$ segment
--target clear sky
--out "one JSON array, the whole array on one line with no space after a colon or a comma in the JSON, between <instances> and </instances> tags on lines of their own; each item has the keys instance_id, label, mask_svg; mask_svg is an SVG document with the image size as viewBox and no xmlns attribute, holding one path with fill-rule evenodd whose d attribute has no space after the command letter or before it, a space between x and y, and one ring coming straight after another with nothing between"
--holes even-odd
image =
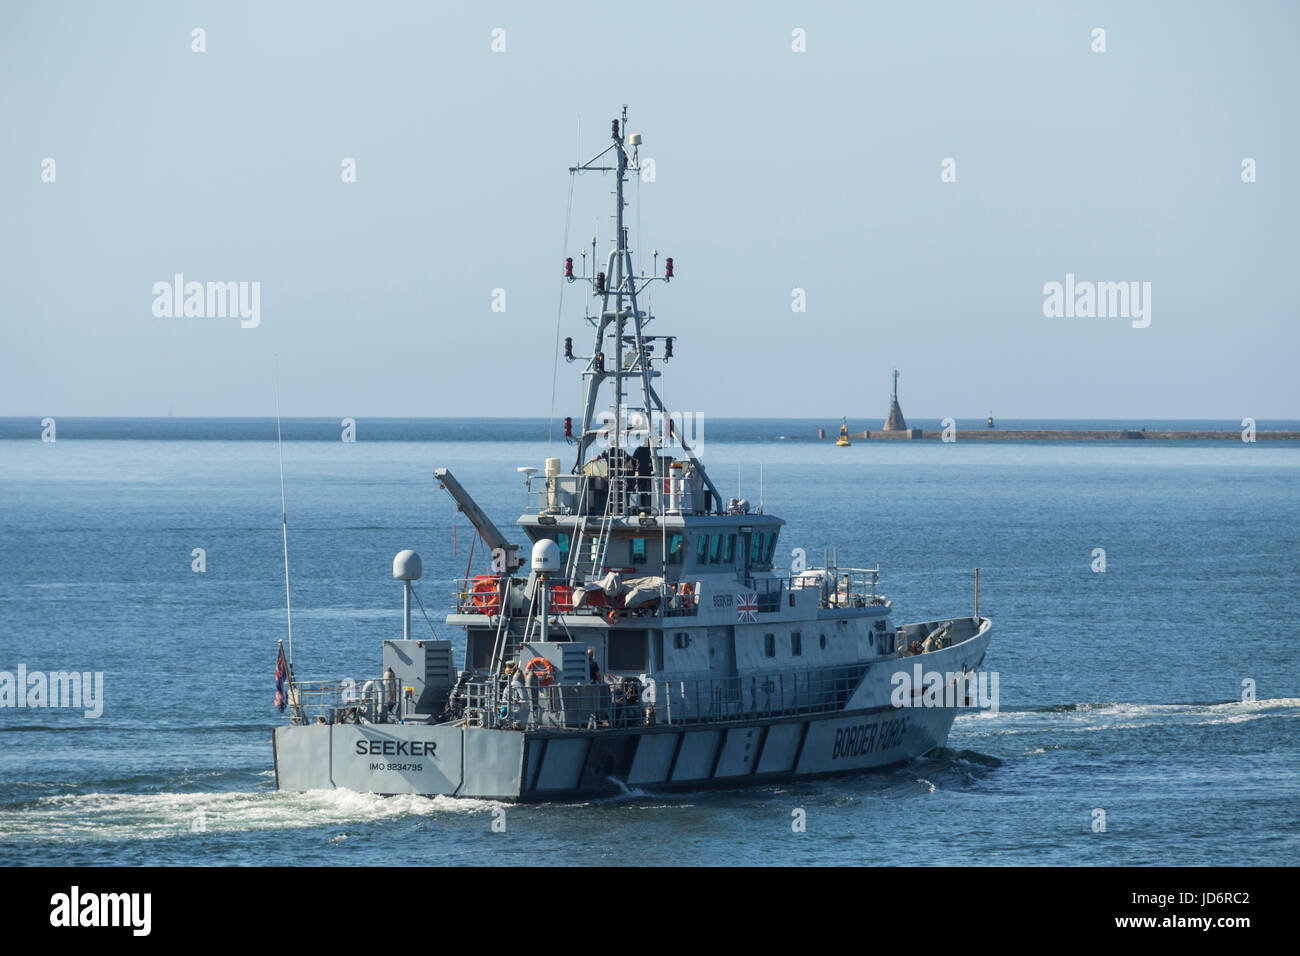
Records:
<instances>
[{"instance_id":1,"label":"clear sky","mask_svg":"<svg viewBox=\"0 0 1300 956\"><path fill-rule=\"evenodd\" d=\"M911 416L1300 418L1296 279L1300 229L1299 7L1293 3L672 3L8 3L0 7L0 415L258 416L272 413L272 354L281 353L282 407L287 416L543 416L548 413L562 257L610 235L609 179L579 178L567 249L562 248L568 173L577 152L597 153L624 102L656 175L631 193L634 245L675 257L677 280L655 291L656 331L680 335L663 392L669 407L712 415L884 418L891 368L901 369L903 408ZM1123 318L1045 318L1043 286L1070 273L1082 280L1151 282L1151 326L1140 330ZM178 272L188 280L260 282L260 326L242 329L238 319L155 317L153 286ZM578 285L566 288L564 332L587 350ZM578 414L578 367L561 364L558 414ZM791 312L793 289L805 289L807 312ZM1244 158L1255 159L1257 182L1242 183ZM356 183L341 181L344 159L356 160ZM792 51L794 29L806 31L806 53ZM206 53L193 52L193 29L205 30ZM946 158L955 160L956 182L940 181ZM491 311L496 288L506 290L506 312ZM505 52L492 52L495 28L505 30Z\"/></svg>"}]
</instances>

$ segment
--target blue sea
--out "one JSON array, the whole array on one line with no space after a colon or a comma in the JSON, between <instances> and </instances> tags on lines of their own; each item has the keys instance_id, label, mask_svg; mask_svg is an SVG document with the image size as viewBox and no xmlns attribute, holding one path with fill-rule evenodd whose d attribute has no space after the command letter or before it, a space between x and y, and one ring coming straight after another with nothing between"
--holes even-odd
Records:
<instances>
[{"instance_id":1,"label":"blue sea","mask_svg":"<svg viewBox=\"0 0 1300 956\"><path fill-rule=\"evenodd\" d=\"M494 832L491 801L274 791L271 742L276 646L285 633L279 473L274 421L58 419L56 442L42 442L39 419L0 419L0 670L103 672L103 715L48 708L0 708L0 865L83 864L1294 864L1300 850L1300 442L860 442L845 450L810 438L839 421L709 421L702 455L723 494L740 493L786 520L779 551L837 549L840 565L879 566L900 623L971 612L974 568L980 568L980 610L995 623L985 669L999 674L999 712L959 716L946 749L886 773L759 787L505 808L506 833ZM286 420L284 450L296 672L303 679L370 675L379 669L379 641L401 635L401 586L391 578L392 555L407 547L422 554L426 575L416 586L436 633L463 647L463 637L444 625L455 579L469 567L470 527L431 475L448 466L503 528L525 505L519 466L541 466L548 452L568 458L559 430L536 420L357 420L355 444L341 441L339 420ZM1010 422L1002 427L1240 429L1239 422Z\"/></svg>"}]
</instances>

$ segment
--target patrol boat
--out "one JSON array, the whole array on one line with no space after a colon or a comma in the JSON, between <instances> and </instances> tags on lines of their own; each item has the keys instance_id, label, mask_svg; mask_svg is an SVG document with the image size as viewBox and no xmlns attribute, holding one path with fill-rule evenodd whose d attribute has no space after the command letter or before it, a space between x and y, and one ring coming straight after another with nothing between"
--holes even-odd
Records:
<instances>
[{"instance_id":1,"label":"patrol boat","mask_svg":"<svg viewBox=\"0 0 1300 956\"><path fill-rule=\"evenodd\" d=\"M623 220L625 179L638 169L639 135L626 135L626 108L605 151L569 172L614 172L615 245L602 265L565 261L565 278L590 288L587 319L595 333L591 355L577 355L566 338L565 358L581 364L586 386L580 429L564 428L575 454L567 471L559 457L525 469L526 507L516 523L530 544L528 562L446 468L434 473L490 549L493 570L459 581L448 625L465 629L465 658L458 669L451 641L411 637L410 602L422 562L411 550L396 555L393 574L405 587L405 636L382 642L381 673L369 679L299 682L288 667L288 722L273 732L276 787L539 801L648 790L733 786L885 768L943 746L990 642L990 620L975 615L895 626L892 602L877 590L879 568L839 567L836 559L786 572L774 565L783 519L719 492L679 421L668 413L655 384L673 353L674 337L647 333L646 287L673 279L673 259L649 276L636 274Z\"/></svg>"}]
</instances>

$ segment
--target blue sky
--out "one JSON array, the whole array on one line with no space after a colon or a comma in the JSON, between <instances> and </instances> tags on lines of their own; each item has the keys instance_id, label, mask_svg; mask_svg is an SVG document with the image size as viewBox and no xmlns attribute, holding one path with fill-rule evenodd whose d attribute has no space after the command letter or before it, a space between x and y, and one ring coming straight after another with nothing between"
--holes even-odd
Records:
<instances>
[{"instance_id":1,"label":"blue sky","mask_svg":"<svg viewBox=\"0 0 1300 956\"><path fill-rule=\"evenodd\" d=\"M677 280L655 291L656 331L680 336L662 391L671 408L721 416L765 415L882 418L894 367L909 416L1296 418L1297 123L1296 5L1219 3L555 4L13 3L0 8L0 215L0 323L0 415L270 415L273 354L279 352L285 415L547 415L562 257L610 235L609 179L580 178L565 249L565 200L580 116L583 154L598 152L624 102L657 176L631 193L635 246L675 257ZM1043 286L1070 273L1082 280L1151 282L1151 327L1135 330L1126 319L1045 318ZM155 317L152 286L178 273L188 280L261 282L260 326L244 330L237 319ZM578 414L578 367L561 365L557 414ZM577 285L565 289L563 331L586 350ZM1240 181L1245 157L1257 161L1257 183ZM791 312L792 289L806 290L807 312ZM357 182L341 182L343 159L356 159ZM940 182L941 162L952 157L958 181ZM206 53L192 52L192 29L206 30ZM494 288L506 289L506 312L490 310ZM806 30L806 53L791 51L793 29ZM493 29L505 29L506 52L491 52ZM1095 27L1106 30L1106 52L1091 51ZM43 159L55 159L55 182L41 182Z\"/></svg>"}]
</instances>

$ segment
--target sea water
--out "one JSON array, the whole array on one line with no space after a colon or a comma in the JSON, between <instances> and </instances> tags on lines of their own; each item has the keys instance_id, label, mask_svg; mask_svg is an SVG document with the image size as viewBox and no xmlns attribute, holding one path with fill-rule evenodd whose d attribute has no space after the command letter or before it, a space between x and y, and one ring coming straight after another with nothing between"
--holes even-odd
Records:
<instances>
[{"instance_id":1,"label":"sea water","mask_svg":"<svg viewBox=\"0 0 1300 956\"><path fill-rule=\"evenodd\" d=\"M941 863L1294 864L1300 844L1300 446L1287 442L962 442L856 442L850 449L812 440L818 423L782 421L710 423L702 455L724 497L739 494L786 521L775 553L782 564L800 547L814 564L832 547L841 566L876 566L898 623L972 613L975 567L980 569L980 611L995 623L984 669L999 674L998 713L960 715L945 750L878 774L665 795L635 791L607 800L515 806L477 800L274 791L271 739L277 642L286 637L278 459L272 422L60 420L56 442L43 442L35 420L0 420L0 671L102 673L102 716L70 708L0 707L0 864L447 864L468 863L811 864ZM391 578L392 555L407 547L421 553L426 576L415 585L436 633L463 650L463 635L444 625L456 577L484 570L484 550L431 473L448 466L508 534L525 503L520 467L575 453L546 422L358 422L355 442L341 442L339 422L287 421L284 448L296 674L304 680L372 676L380 670L379 641L402 635L401 586ZM1235 423L1172 423L1172 427L1232 428ZM430 633L417 604L412 628Z\"/></svg>"}]
</instances>

